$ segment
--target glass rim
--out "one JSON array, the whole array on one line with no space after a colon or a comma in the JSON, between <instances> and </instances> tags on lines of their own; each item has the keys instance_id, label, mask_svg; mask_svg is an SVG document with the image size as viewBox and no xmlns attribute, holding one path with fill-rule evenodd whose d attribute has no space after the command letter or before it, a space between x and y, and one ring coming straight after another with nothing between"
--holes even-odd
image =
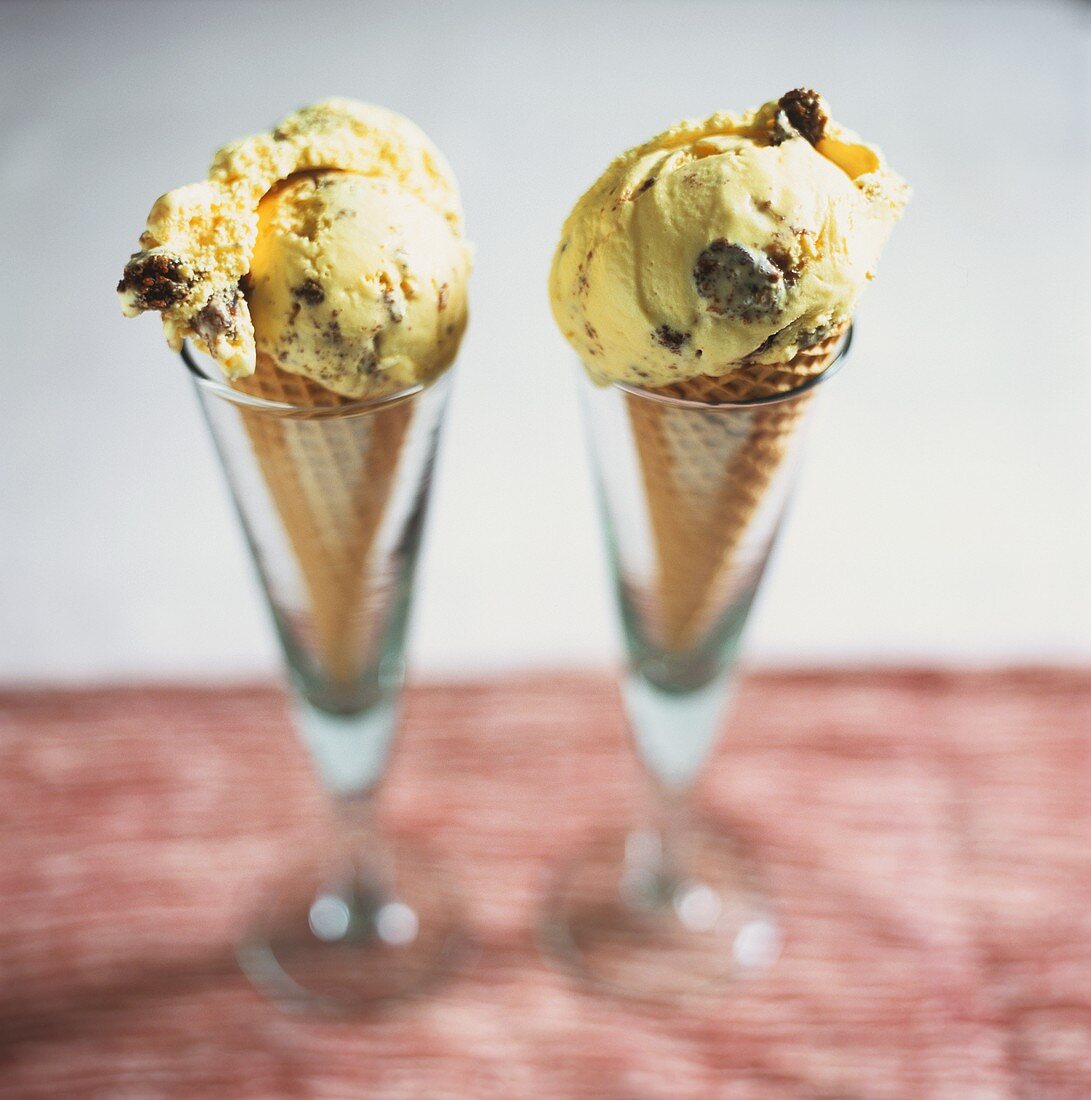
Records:
<instances>
[{"instance_id":1,"label":"glass rim","mask_svg":"<svg viewBox=\"0 0 1091 1100\"><path fill-rule=\"evenodd\" d=\"M188 340L183 345L179 355L195 382L201 389L233 404L263 411L285 417L299 416L309 419L346 417L384 408L409 399L424 391L445 377L450 367L430 379L380 396L348 400L344 404L328 405L300 405L257 397L235 389L225 382L208 374Z\"/></svg>"},{"instance_id":2,"label":"glass rim","mask_svg":"<svg viewBox=\"0 0 1091 1100\"><path fill-rule=\"evenodd\" d=\"M609 383L610 387L640 398L672 406L707 410L751 408L777 404L792 400L812 390L837 373L852 344L855 323L850 323L841 340L835 356L822 372L809 377L799 385L788 391L746 400L709 403L689 398L678 397L628 383L619 381Z\"/></svg>"}]
</instances>

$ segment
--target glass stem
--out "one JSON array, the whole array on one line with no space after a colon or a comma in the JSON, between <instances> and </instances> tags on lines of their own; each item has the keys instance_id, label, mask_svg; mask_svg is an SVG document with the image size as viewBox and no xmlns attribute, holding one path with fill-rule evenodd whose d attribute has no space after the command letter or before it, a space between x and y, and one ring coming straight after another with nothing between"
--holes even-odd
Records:
<instances>
[{"instance_id":1,"label":"glass stem","mask_svg":"<svg viewBox=\"0 0 1091 1100\"><path fill-rule=\"evenodd\" d=\"M333 800L333 825L338 843L345 854L351 878L360 886L385 892L393 886L394 870L390 849L385 841L377 820L376 803L376 783L367 788L354 793L335 796Z\"/></svg>"},{"instance_id":2,"label":"glass stem","mask_svg":"<svg viewBox=\"0 0 1091 1100\"><path fill-rule=\"evenodd\" d=\"M620 886L623 899L634 910L653 911L674 905L682 889L694 879L693 866L694 844L687 788L666 786L649 775L643 825L632 832L626 841L625 866Z\"/></svg>"},{"instance_id":3,"label":"glass stem","mask_svg":"<svg viewBox=\"0 0 1091 1100\"><path fill-rule=\"evenodd\" d=\"M693 843L691 811L688 788L670 786L651 780L651 818L659 843L660 874L665 881L677 884L692 878Z\"/></svg>"},{"instance_id":4,"label":"glass stem","mask_svg":"<svg viewBox=\"0 0 1091 1100\"><path fill-rule=\"evenodd\" d=\"M385 906L395 899L396 873L390 848L384 841L376 820L374 786L350 795L340 795L334 798L331 825L335 832L334 846L339 855L330 878L320 889L311 907L310 918L311 929L318 938L328 942L349 938L370 939L379 933L377 923Z\"/></svg>"},{"instance_id":5,"label":"glass stem","mask_svg":"<svg viewBox=\"0 0 1091 1100\"><path fill-rule=\"evenodd\" d=\"M348 837L361 836L371 838L377 833L376 820L376 784L358 791L336 795L332 798L334 822L339 834Z\"/></svg>"},{"instance_id":6,"label":"glass stem","mask_svg":"<svg viewBox=\"0 0 1091 1100\"><path fill-rule=\"evenodd\" d=\"M298 728L309 751L324 786L350 817L361 811L352 807L360 800L370 798L383 774L398 719L398 693L394 690L369 709L357 714L332 714L315 707L298 688L293 694Z\"/></svg>"}]
</instances>

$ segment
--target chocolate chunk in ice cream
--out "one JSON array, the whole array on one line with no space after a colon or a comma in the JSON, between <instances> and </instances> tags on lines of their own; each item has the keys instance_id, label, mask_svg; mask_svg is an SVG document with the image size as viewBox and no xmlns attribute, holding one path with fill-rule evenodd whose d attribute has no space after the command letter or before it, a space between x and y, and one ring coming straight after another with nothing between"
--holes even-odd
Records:
<instances>
[{"instance_id":1,"label":"chocolate chunk in ice cream","mask_svg":"<svg viewBox=\"0 0 1091 1100\"><path fill-rule=\"evenodd\" d=\"M658 327L653 333L653 338L661 345L676 353L680 353L683 344L690 339L690 334L676 330L665 324Z\"/></svg>"},{"instance_id":2,"label":"chocolate chunk in ice cream","mask_svg":"<svg viewBox=\"0 0 1091 1100\"><path fill-rule=\"evenodd\" d=\"M296 297L311 305L321 304L325 299L325 294L321 285L316 279L308 278L299 285L292 288L291 294Z\"/></svg>"},{"instance_id":3,"label":"chocolate chunk in ice cream","mask_svg":"<svg viewBox=\"0 0 1091 1100\"><path fill-rule=\"evenodd\" d=\"M784 311L787 296L784 273L763 252L756 252L722 238L712 242L697 258L693 270L693 277L698 294L707 302L706 311L717 315L747 321L771 318Z\"/></svg>"},{"instance_id":4,"label":"chocolate chunk in ice cream","mask_svg":"<svg viewBox=\"0 0 1091 1100\"><path fill-rule=\"evenodd\" d=\"M214 293L206 304L196 315L194 322L195 333L210 346L218 342L220 338L231 338L236 334L240 313L240 295L238 291L223 290Z\"/></svg>"},{"instance_id":5,"label":"chocolate chunk in ice cream","mask_svg":"<svg viewBox=\"0 0 1091 1100\"><path fill-rule=\"evenodd\" d=\"M810 144L815 145L823 138L829 118L823 98L816 92L810 89L798 88L785 93L778 101L778 105L791 124Z\"/></svg>"},{"instance_id":6,"label":"chocolate chunk in ice cream","mask_svg":"<svg viewBox=\"0 0 1091 1100\"><path fill-rule=\"evenodd\" d=\"M184 299L193 285L193 272L181 258L168 252L154 250L135 253L124 269L122 278L117 285L117 292L130 303L135 312L150 310L162 310Z\"/></svg>"}]
</instances>

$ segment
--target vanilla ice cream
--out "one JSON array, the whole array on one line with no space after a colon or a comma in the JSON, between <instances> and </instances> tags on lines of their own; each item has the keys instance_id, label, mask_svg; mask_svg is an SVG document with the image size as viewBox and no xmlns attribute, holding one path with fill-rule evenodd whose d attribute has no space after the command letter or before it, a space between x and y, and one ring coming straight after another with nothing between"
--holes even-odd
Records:
<instances>
[{"instance_id":1,"label":"vanilla ice cream","mask_svg":"<svg viewBox=\"0 0 1091 1100\"><path fill-rule=\"evenodd\" d=\"M154 309L161 312L169 345L176 350L187 337L218 361L230 379L254 374L259 350L283 370L307 376L332 391L352 398L380 394L431 378L452 361L467 320L466 286L471 264L457 187L443 156L415 125L391 111L345 99L331 99L289 115L270 131L225 146L214 157L208 179L170 191L154 204L138 251L128 263L117 289L127 316Z\"/></svg>"},{"instance_id":2,"label":"vanilla ice cream","mask_svg":"<svg viewBox=\"0 0 1091 1100\"><path fill-rule=\"evenodd\" d=\"M595 380L657 387L703 375L721 377L744 363L784 363L850 322L861 288L872 275L882 248L910 193L906 183L886 166L880 151L831 120L824 100L812 91L799 89L742 116L720 113L700 122L683 122L616 158L577 204L566 221L550 275L550 292L555 319Z\"/></svg>"},{"instance_id":3,"label":"vanilla ice cream","mask_svg":"<svg viewBox=\"0 0 1091 1100\"><path fill-rule=\"evenodd\" d=\"M284 370L309 376L328 389L352 398L402 388L434 377L454 360L466 320L466 251L460 238L453 234L439 212L389 181L346 172L322 172L297 176L275 188L260 203L257 241L245 283L258 349Z\"/></svg>"}]
</instances>

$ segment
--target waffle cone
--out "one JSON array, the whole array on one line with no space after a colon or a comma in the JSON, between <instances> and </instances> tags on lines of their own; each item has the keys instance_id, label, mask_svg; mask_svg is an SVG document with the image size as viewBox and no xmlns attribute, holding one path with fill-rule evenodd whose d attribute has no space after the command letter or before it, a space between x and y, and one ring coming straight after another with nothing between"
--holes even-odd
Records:
<instances>
[{"instance_id":1,"label":"waffle cone","mask_svg":"<svg viewBox=\"0 0 1091 1100\"><path fill-rule=\"evenodd\" d=\"M267 411L240 406L240 411L263 476L296 559L304 587L311 635L305 642L318 654L322 673L332 684L347 685L358 675L370 649L369 632L382 628L368 615L374 568L371 555L389 502L412 410L411 404L403 400L364 414L342 418L270 415ZM341 397L307 378L280 370L269 358L259 355L256 374L231 384L236 389L262 399L315 409L353 404L353 399Z\"/></svg>"},{"instance_id":2,"label":"waffle cone","mask_svg":"<svg viewBox=\"0 0 1091 1100\"><path fill-rule=\"evenodd\" d=\"M739 571L738 550L769 486L784 459L811 397L808 393L792 401L755 407L748 416L735 418L715 412L714 406L755 400L790 392L825 370L838 354L844 329L780 365L745 364L725 377L702 376L649 391L654 393L710 406L709 412L627 394L628 409L641 469L656 552L656 586L652 618L660 645L671 651L685 650L698 642L718 611L725 590Z\"/></svg>"}]
</instances>

